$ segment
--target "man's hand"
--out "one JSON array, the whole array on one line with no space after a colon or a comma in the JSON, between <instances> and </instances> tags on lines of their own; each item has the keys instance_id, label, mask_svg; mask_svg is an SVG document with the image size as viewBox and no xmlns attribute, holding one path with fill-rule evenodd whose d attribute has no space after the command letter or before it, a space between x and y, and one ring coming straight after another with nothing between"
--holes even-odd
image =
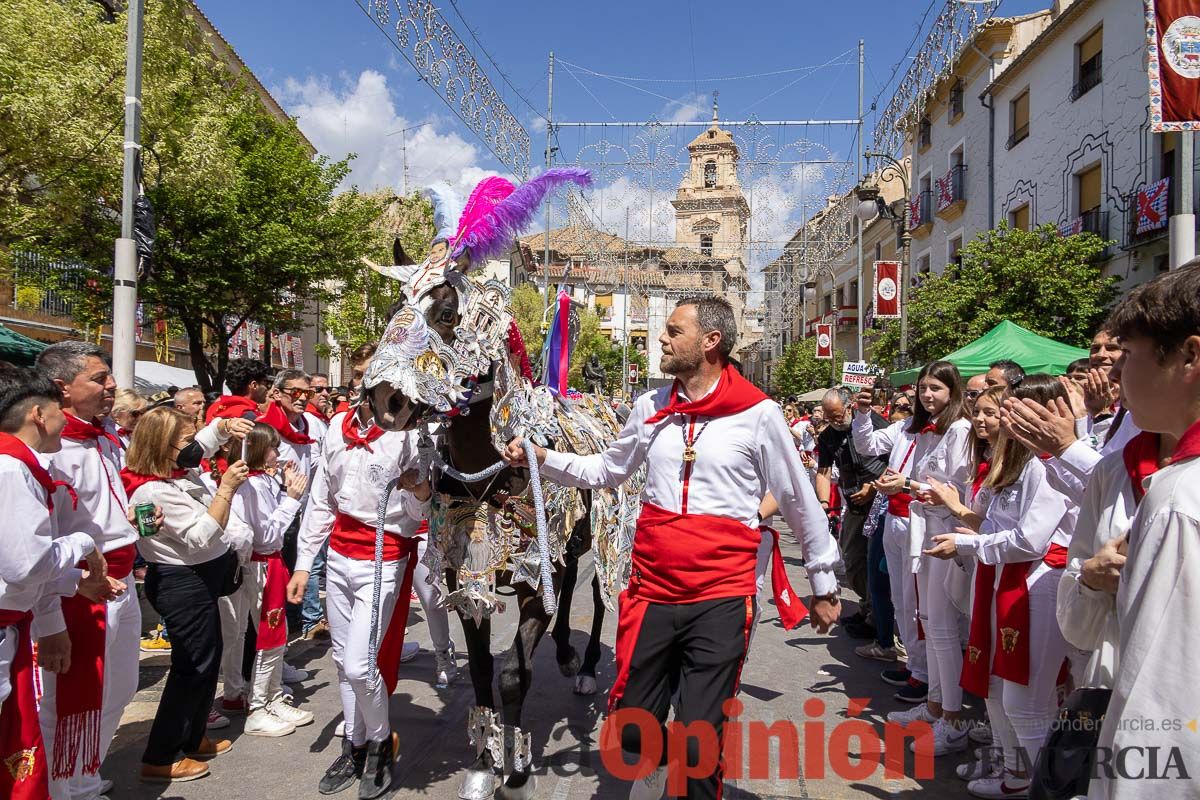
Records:
<instances>
[{"instance_id":1,"label":"man's hand","mask_svg":"<svg viewBox=\"0 0 1200 800\"><path fill-rule=\"evenodd\" d=\"M71 662L71 642L68 634L65 630L61 632L38 638L38 647L37 660L40 667L48 671L61 674L69 670Z\"/></svg>"},{"instance_id":2,"label":"man's hand","mask_svg":"<svg viewBox=\"0 0 1200 800\"><path fill-rule=\"evenodd\" d=\"M510 467L523 468L529 468L528 460L524 446L525 439L520 436L511 441L501 455L503 459ZM546 457L546 449L536 445L534 449L539 465L544 464Z\"/></svg>"},{"instance_id":3,"label":"man's hand","mask_svg":"<svg viewBox=\"0 0 1200 800\"><path fill-rule=\"evenodd\" d=\"M839 598L835 595L832 599L811 597L809 606L810 624L819 633L828 633L832 627L839 619L841 607Z\"/></svg>"},{"instance_id":4,"label":"man's hand","mask_svg":"<svg viewBox=\"0 0 1200 800\"><path fill-rule=\"evenodd\" d=\"M155 514L153 519L155 530L160 530L163 524L164 515L161 506L155 506ZM135 506L131 505L126 508L127 519L133 527L137 528L137 522Z\"/></svg>"},{"instance_id":5,"label":"man's hand","mask_svg":"<svg viewBox=\"0 0 1200 800\"><path fill-rule=\"evenodd\" d=\"M1093 417L1106 413L1117 400L1119 395L1119 387L1109 379L1107 370L1093 368L1088 371L1087 377L1083 385L1085 406L1088 414Z\"/></svg>"},{"instance_id":6,"label":"man's hand","mask_svg":"<svg viewBox=\"0 0 1200 800\"><path fill-rule=\"evenodd\" d=\"M292 604L297 605L302 602L307 588L309 573L303 570L296 570L292 575L287 586L287 601Z\"/></svg>"},{"instance_id":7,"label":"man's hand","mask_svg":"<svg viewBox=\"0 0 1200 800\"><path fill-rule=\"evenodd\" d=\"M857 491L849 495L848 499L853 505L860 506L869 501L874 490L873 486L869 482Z\"/></svg>"},{"instance_id":8,"label":"man's hand","mask_svg":"<svg viewBox=\"0 0 1200 800\"><path fill-rule=\"evenodd\" d=\"M1058 379L1067 393L1070 408L1075 419L1082 419L1089 415L1085 401L1085 397L1083 385L1078 381L1063 376Z\"/></svg>"},{"instance_id":9,"label":"man's hand","mask_svg":"<svg viewBox=\"0 0 1200 800\"><path fill-rule=\"evenodd\" d=\"M923 551L924 554L935 558L946 560L953 558L956 554L955 534L941 534L933 537L934 546L929 549Z\"/></svg>"},{"instance_id":10,"label":"man's hand","mask_svg":"<svg viewBox=\"0 0 1200 800\"><path fill-rule=\"evenodd\" d=\"M1125 549L1127 537L1124 536L1107 541L1094 556L1084 561L1081 566L1080 581L1090 589L1115 595L1119 587L1120 574L1126 560Z\"/></svg>"},{"instance_id":11,"label":"man's hand","mask_svg":"<svg viewBox=\"0 0 1200 800\"><path fill-rule=\"evenodd\" d=\"M225 418L223 426L225 432L235 440L243 440L253 428L255 423L249 420L239 417L235 418Z\"/></svg>"},{"instance_id":12,"label":"man's hand","mask_svg":"<svg viewBox=\"0 0 1200 800\"><path fill-rule=\"evenodd\" d=\"M1004 431L1037 453L1048 453L1059 458L1076 440L1074 416L1066 400L1056 397L1049 406L1044 406L1031 399L1019 400L1015 398L1006 399L1001 414L1001 425Z\"/></svg>"},{"instance_id":13,"label":"man's hand","mask_svg":"<svg viewBox=\"0 0 1200 800\"><path fill-rule=\"evenodd\" d=\"M906 479L902 474L891 470L887 470L874 482L874 486L881 492L889 497L901 493L903 490Z\"/></svg>"},{"instance_id":14,"label":"man's hand","mask_svg":"<svg viewBox=\"0 0 1200 800\"><path fill-rule=\"evenodd\" d=\"M89 575L107 576L107 562L100 550L97 548L85 556L85 561L88 568Z\"/></svg>"},{"instance_id":15,"label":"man's hand","mask_svg":"<svg viewBox=\"0 0 1200 800\"><path fill-rule=\"evenodd\" d=\"M406 471L401 474L399 478L399 485L401 489L411 492L417 499L423 501L428 499L431 495L431 488L428 479L423 478L419 469L414 468Z\"/></svg>"},{"instance_id":16,"label":"man's hand","mask_svg":"<svg viewBox=\"0 0 1200 800\"><path fill-rule=\"evenodd\" d=\"M870 413L872 409L873 395L873 390L869 388L864 388L856 395L855 400L857 410L861 413Z\"/></svg>"}]
</instances>

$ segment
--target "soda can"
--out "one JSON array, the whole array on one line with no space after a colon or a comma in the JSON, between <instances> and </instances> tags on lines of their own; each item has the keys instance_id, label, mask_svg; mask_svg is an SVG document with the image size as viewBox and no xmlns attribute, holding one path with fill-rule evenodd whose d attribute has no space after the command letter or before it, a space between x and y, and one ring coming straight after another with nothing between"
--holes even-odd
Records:
<instances>
[{"instance_id":1,"label":"soda can","mask_svg":"<svg viewBox=\"0 0 1200 800\"><path fill-rule=\"evenodd\" d=\"M139 536L144 537L152 536L158 531L155 522L156 509L154 504L147 503L135 505L135 518Z\"/></svg>"}]
</instances>

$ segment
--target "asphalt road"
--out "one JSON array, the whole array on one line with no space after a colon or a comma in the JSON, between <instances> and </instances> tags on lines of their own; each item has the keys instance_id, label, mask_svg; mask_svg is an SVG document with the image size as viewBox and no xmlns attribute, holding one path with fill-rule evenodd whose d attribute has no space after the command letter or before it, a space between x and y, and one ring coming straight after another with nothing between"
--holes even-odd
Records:
<instances>
[{"instance_id":1,"label":"asphalt road","mask_svg":"<svg viewBox=\"0 0 1200 800\"><path fill-rule=\"evenodd\" d=\"M763 611L742 677L743 776L727 780L725 797L731 800L785 798L859 798L904 796L926 788L942 795L965 796L965 785L952 774L960 756L938 761L931 779L885 778L881 757L875 754L886 712L903 707L877 675L883 664L858 658L852 650L858 643L841 630L822 636L806 626L785 632L772 604ZM234 740L234 749L213 762L211 774L202 780L163 787L138 782L140 759L170 657L142 654L139 694L128 709L101 773L115 782L111 800L147 800L160 797L193 800L317 798L316 782L341 749L333 730L342 715L328 643L299 642L289 648L288 662L312 672L312 677L295 691L298 703L316 715L316 723L280 739L242 736L243 717L218 733ZM598 746L607 686L611 685L615 614L605 618L599 692L590 698L573 695L573 681L559 674L547 636L536 653L534 681L525 708L525 727L532 732L538 781L535 796L541 800L575 800L628 797L628 784L616 779L602 765ZM391 699L391 719L400 736L396 797L456 798L460 772L475 754L466 737L466 719L472 700L458 621L450 620L459 651L460 676L447 690L433 687L434 658L428 648L402 668L400 684ZM592 574L589 556L581 567L572 619L573 643L582 654L592 615L588 585ZM510 609L493 623L493 651L499 653L510 645L515 627L515 613ZM795 587L806 590L797 545L784 538L783 549ZM772 729L797 731L797 738L782 746L793 758L781 757L779 739L763 744L762 727L790 722ZM430 645L419 604L414 603L409 638ZM904 775L914 775L914 757L906 754ZM844 614L856 608L852 594L844 597ZM855 722L846 725L854 697ZM982 713L977 704L967 710L976 717ZM789 774L791 764L798 764L798 774ZM858 737L867 729L867 745ZM340 797L355 797L352 789Z\"/></svg>"}]
</instances>

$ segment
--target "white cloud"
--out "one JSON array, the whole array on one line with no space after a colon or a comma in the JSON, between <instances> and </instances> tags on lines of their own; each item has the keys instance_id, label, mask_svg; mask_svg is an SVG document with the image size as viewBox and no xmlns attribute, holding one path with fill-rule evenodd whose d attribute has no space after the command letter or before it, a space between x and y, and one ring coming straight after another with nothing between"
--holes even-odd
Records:
<instances>
[{"instance_id":1,"label":"white cloud","mask_svg":"<svg viewBox=\"0 0 1200 800\"><path fill-rule=\"evenodd\" d=\"M708 120L709 112L707 105L710 101L707 95L690 93L669 101L660 110L656 116L660 121L676 123Z\"/></svg>"},{"instance_id":2,"label":"white cloud","mask_svg":"<svg viewBox=\"0 0 1200 800\"><path fill-rule=\"evenodd\" d=\"M404 184L404 163L407 158L408 185L409 191L444 179L466 196L483 177L500 173L481 167L484 150L451 129L451 121L439 117L409 118L397 113L386 76L374 70L365 70L355 78L345 75L336 83L326 76L310 76L302 80L290 78L272 91L298 120L299 127L322 154L339 159L350 153L357 154L345 183L366 190L387 187L400 191Z\"/></svg>"}]
</instances>

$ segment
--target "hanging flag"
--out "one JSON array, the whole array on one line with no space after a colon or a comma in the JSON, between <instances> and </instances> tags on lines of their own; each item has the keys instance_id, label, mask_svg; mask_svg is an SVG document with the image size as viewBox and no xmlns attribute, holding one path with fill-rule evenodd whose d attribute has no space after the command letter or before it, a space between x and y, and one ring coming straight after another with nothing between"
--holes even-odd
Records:
<instances>
[{"instance_id":1,"label":"hanging flag","mask_svg":"<svg viewBox=\"0 0 1200 800\"><path fill-rule=\"evenodd\" d=\"M543 349L543 374L546 385L554 392L562 396L566 396L572 343L569 336L569 324L571 308L571 300L567 292L560 289L557 296L554 313Z\"/></svg>"},{"instance_id":2,"label":"hanging flag","mask_svg":"<svg viewBox=\"0 0 1200 800\"><path fill-rule=\"evenodd\" d=\"M818 323L816 326L816 359L832 359L832 324Z\"/></svg>"},{"instance_id":3,"label":"hanging flag","mask_svg":"<svg viewBox=\"0 0 1200 800\"><path fill-rule=\"evenodd\" d=\"M1080 234L1083 229L1083 217L1078 217L1059 224L1059 233L1063 236L1068 236Z\"/></svg>"},{"instance_id":4,"label":"hanging flag","mask_svg":"<svg viewBox=\"0 0 1200 800\"><path fill-rule=\"evenodd\" d=\"M921 226L923 221L921 211L922 207L921 198L921 194L910 201L910 215L909 226L911 230Z\"/></svg>"},{"instance_id":5,"label":"hanging flag","mask_svg":"<svg viewBox=\"0 0 1200 800\"><path fill-rule=\"evenodd\" d=\"M946 175L936 180L937 202L937 211L942 211L949 207L954 201L953 194L953 173L949 171Z\"/></svg>"},{"instance_id":6,"label":"hanging flag","mask_svg":"<svg viewBox=\"0 0 1200 800\"><path fill-rule=\"evenodd\" d=\"M897 261L877 261L873 264L875 269L874 310L874 319L894 319L900 317L900 306L902 301L900 290L901 263Z\"/></svg>"},{"instance_id":7,"label":"hanging flag","mask_svg":"<svg viewBox=\"0 0 1200 800\"><path fill-rule=\"evenodd\" d=\"M1166 177L1139 190L1137 194L1137 217L1135 233L1140 234L1163 228L1169 223L1167 214L1170 178Z\"/></svg>"},{"instance_id":8,"label":"hanging flag","mask_svg":"<svg viewBox=\"0 0 1200 800\"><path fill-rule=\"evenodd\" d=\"M1153 132L1191 131L1200 130L1200 21L1194 0L1145 0L1149 90L1151 128Z\"/></svg>"},{"instance_id":9,"label":"hanging flag","mask_svg":"<svg viewBox=\"0 0 1200 800\"><path fill-rule=\"evenodd\" d=\"M293 362L293 368L300 369L304 369L304 364L303 345L301 336L297 335L291 335L291 350Z\"/></svg>"}]
</instances>

